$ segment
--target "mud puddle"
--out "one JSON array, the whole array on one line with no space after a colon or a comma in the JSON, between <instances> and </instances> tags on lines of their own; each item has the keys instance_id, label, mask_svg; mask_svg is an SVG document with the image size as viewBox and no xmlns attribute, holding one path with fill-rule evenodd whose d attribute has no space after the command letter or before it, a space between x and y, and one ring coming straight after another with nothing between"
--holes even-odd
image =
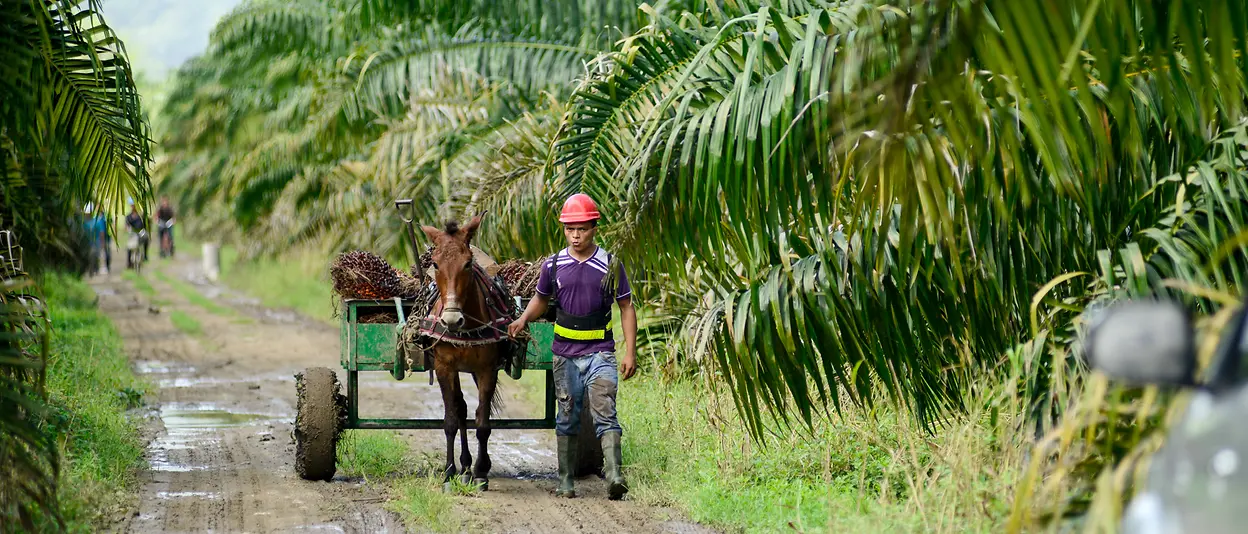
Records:
<instances>
[{"instance_id":1,"label":"mud puddle","mask_svg":"<svg viewBox=\"0 0 1248 534\"><path fill-rule=\"evenodd\" d=\"M247 426L266 421L270 422L281 420L290 423L294 418L276 418L270 415L254 413L241 413L209 406L201 408L179 408L174 405L161 405L160 416L168 432L173 433L188 429L205 430Z\"/></svg>"}]
</instances>

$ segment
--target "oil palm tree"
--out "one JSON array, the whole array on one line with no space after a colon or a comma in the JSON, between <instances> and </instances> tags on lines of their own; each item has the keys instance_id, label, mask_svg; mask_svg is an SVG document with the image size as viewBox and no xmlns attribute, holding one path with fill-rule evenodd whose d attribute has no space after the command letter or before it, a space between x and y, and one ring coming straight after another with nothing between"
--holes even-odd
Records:
<instances>
[{"instance_id":1,"label":"oil palm tree","mask_svg":"<svg viewBox=\"0 0 1248 534\"><path fill-rule=\"evenodd\" d=\"M375 220L384 225L393 221L379 212L386 203L362 200L406 196L422 199L422 219L456 217L475 198L473 209L489 209L485 201L502 197L473 195L446 172L483 167L502 131L518 136L517 123L552 124L548 106L566 101L574 79L584 73L584 63L611 46L612 31L629 31L635 16L633 3L568 1L528 4L432 2L414 4L325 0L291 6L281 2L246 2L217 25L210 52L182 69L171 102L172 123L165 147L176 155L161 173L168 188L192 209L230 200L232 210L204 209L222 215L239 230L276 234L268 243L319 241L333 248L367 246L395 259L402 256L402 241L378 231L379 242L354 230L351 221ZM526 150L543 149L542 156L526 158L527 164L544 159L544 146L528 143Z\"/></svg>"},{"instance_id":2,"label":"oil palm tree","mask_svg":"<svg viewBox=\"0 0 1248 534\"><path fill-rule=\"evenodd\" d=\"M580 189L607 200L608 233L669 284L705 290L689 330L728 377L741 410L758 436L764 434L762 412L805 418L836 403L842 387L858 402L870 400L877 386L932 424L956 406L967 376L995 363L1004 350L1027 334L1032 295L1046 282L1068 272L1098 268L1100 250L1116 250L1141 237L1125 231L1160 224L1180 185L1171 177L1201 163L1216 136L1243 120L1242 8L1227 4L1174 6L1156 10L1149 2L1051 3L976 2L741 3L694 18L657 17L613 53L600 74L584 79L556 145L550 180L564 193ZM1085 288L1061 287L1050 298L1084 294ZM844 240L831 229L844 223Z\"/></svg>"}]
</instances>

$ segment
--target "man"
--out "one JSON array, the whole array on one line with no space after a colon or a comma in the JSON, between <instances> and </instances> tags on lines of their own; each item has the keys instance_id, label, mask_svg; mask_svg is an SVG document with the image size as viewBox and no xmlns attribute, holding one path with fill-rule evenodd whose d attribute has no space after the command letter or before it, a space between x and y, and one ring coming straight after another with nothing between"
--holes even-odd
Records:
<instances>
[{"instance_id":1,"label":"man","mask_svg":"<svg viewBox=\"0 0 1248 534\"><path fill-rule=\"evenodd\" d=\"M87 202L84 211L87 217L86 228L90 245L91 257L89 263L92 275L101 274L107 275L111 264L111 250L109 246L108 220L103 209L96 210L93 202Z\"/></svg>"},{"instance_id":2,"label":"man","mask_svg":"<svg viewBox=\"0 0 1248 534\"><path fill-rule=\"evenodd\" d=\"M138 254L143 254L143 248L145 244L141 242L138 236L139 232L146 228L146 219L138 212L137 207L133 199L128 199L130 209L130 213L125 217L126 224L131 234L130 241L127 246L127 268L133 268Z\"/></svg>"},{"instance_id":3,"label":"man","mask_svg":"<svg viewBox=\"0 0 1248 534\"><path fill-rule=\"evenodd\" d=\"M103 274L107 275L111 267L112 234L110 233L111 221L105 210L99 209L96 216L97 220L96 227L99 232L99 238L104 254L104 263Z\"/></svg>"},{"instance_id":4,"label":"man","mask_svg":"<svg viewBox=\"0 0 1248 534\"><path fill-rule=\"evenodd\" d=\"M537 293L519 319L509 325L509 334L514 337L524 330L528 322L544 314L552 295L558 303L554 342L552 346L557 403L556 425L559 483L556 496L574 498L573 478L578 440L591 438L578 435L582 404L587 401L603 451L609 499L620 499L628 491L621 469L621 429L616 412L616 396L619 372L627 380L636 373L636 317L629 284L622 266L618 268L618 276L607 277L613 256L597 246L594 240L600 215L594 201L586 194L575 194L565 202L560 216L568 246L547 260L538 276ZM617 372L611 321L611 305L613 300L619 305L626 352Z\"/></svg>"},{"instance_id":5,"label":"man","mask_svg":"<svg viewBox=\"0 0 1248 534\"><path fill-rule=\"evenodd\" d=\"M158 240L161 248L160 253L161 257L173 256L173 245L172 224L174 220L174 213L167 197L162 196L157 213L158 231ZM168 239L168 245L166 248L165 242L166 236Z\"/></svg>"},{"instance_id":6,"label":"man","mask_svg":"<svg viewBox=\"0 0 1248 534\"><path fill-rule=\"evenodd\" d=\"M100 259L103 246L103 242L101 238L101 221L93 212L93 203L87 202L84 208L84 229L87 237L89 254L87 270L89 275L95 275L101 272L102 267Z\"/></svg>"}]
</instances>

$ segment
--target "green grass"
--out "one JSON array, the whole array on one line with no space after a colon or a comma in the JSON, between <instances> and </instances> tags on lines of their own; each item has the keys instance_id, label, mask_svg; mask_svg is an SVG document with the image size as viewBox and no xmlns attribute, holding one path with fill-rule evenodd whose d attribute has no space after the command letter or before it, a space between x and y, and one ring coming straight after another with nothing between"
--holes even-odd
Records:
<instances>
[{"instance_id":1,"label":"green grass","mask_svg":"<svg viewBox=\"0 0 1248 534\"><path fill-rule=\"evenodd\" d=\"M189 335L198 335L203 333L202 325L193 317L181 310L172 310L169 315L171 321L176 328Z\"/></svg>"},{"instance_id":2,"label":"green grass","mask_svg":"<svg viewBox=\"0 0 1248 534\"><path fill-rule=\"evenodd\" d=\"M60 485L60 504L70 532L92 532L116 521L136 488L136 473L143 465L143 449L136 424L125 416L126 411L139 405L148 387L132 373L119 334L112 323L93 306L95 295L85 283L73 277L52 274L41 281L48 300L53 329L46 385L54 415L47 423L45 430L55 436L64 455Z\"/></svg>"},{"instance_id":3,"label":"green grass","mask_svg":"<svg viewBox=\"0 0 1248 534\"><path fill-rule=\"evenodd\" d=\"M231 247L223 247L221 251L221 276L225 284L260 300L263 305L272 308L285 308L292 309L309 318L330 322L334 316L334 299L328 279L328 265L332 256L314 251L303 251L278 259L263 259L245 262L239 259L237 251Z\"/></svg>"},{"instance_id":4,"label":"green grass","mask_svg":"<svg viewBox=\"0 0 1248 534\"><path fill-rule=\"evenodd\" d=\"M410 474L418 467L408 444L403 438L393 431L370 430L365 431L349 430L343 434L337 450L337 465L342 474L354 477L362 477L366 480L375 480L397 475Z\"/></svg>"},{"instance_id":5,"label":"green grass","mask_svg":"<svg viewBox=\"0 0 1248 534\"><path fill-rule=\"evenodd\" d=\"M155 297L156 293L155 289L148 280L135 272L131 270L127 270L122 273L122 278L131 282L135 287L138 290L149 297Z\"/></svg>"},{"instance_id":6,"label":"green grass","mask_svg":"<svg viewBox=\"0 0 1248 534\"><path fill-rule=\"evenodd\" d=\"M453 513L454 503L453 497L442 492L441 476L431 472L424 476L416 475L401 479L391 487L385 507L400 516L409 530L425 532L431 531L439 533L460 531L462 526L460 519Z\"/></svg>"},{"instance_id":7,"label":"green grass","mask_svg":"<svg viewBox=\"0 0 1248 534\"><path fill-rule=\"evenodd\" d=\"M461 530L461 523L452 512L454 504L453 496L476 495L476 487L453 479L451 496L443 493L441 479L431 455L416 457L409 445L397 432L372 430L364 431L348 430L337 447L338 471L349 477L363 477L366 482L383 483L387 489L386 508L398 514L410 530L425 532L453 532Z\"/></svg>"},{"instance_id":8,"label":"green grass","mask_svg":"<svg viewBox=\"0 0 1248 534\"><path fill-rule=\"evenodd\" d=\"M886 409L872 416L850 407L843 416L818 420L811 436L797 431L776 433L764 449L749 440L734 412L730 397L718 398L703 385L688 381L665 384L649 376L624 382L619 399L624 435L624 459L633 497L648 504L676 507L695 521L735 531L755 532L802 531L880 532L1002 532L1021 462L997 445L998 429L984 417L955 422L939 436L928 436Z\"/></svg>"},{"instance_id":9,"label":"green grass","mask_svg":"<svg viewBox=\"0 0 1248 534\"><path fill-rule=\"evenodd\" d=\"M188 283L174 278L167 275L161 271L156 271L156 277L172 288L190 302L212 313L220 316L231 317L236 315L235 310L227 306L221 304L205 296Z\"/></svg>"}]
</instances>

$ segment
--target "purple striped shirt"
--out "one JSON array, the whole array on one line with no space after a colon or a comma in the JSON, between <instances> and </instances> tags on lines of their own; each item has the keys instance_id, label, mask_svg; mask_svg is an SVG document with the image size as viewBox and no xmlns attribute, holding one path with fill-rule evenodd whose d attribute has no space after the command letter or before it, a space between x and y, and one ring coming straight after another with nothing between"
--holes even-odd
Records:
<instances>
[{"instance_id":1,"label":"purple striped shirt","mask_svg":"<svg viewBox=\"0 0 1248 534\"><path fill-rule=\"evenodd\" d=\"M599 246L592 256L583 263L572 257L566 248L547 260L540 273L536 289L539 294L549 297L557 291L557 298L561 308L574 315L586 315L601 311L604 304L602 292L602 281L608 271L609 255ZM557 339L552 344L552 353L566 357L577 357L603 351L614 351L615 345L613 340L585 341L568 341ZM631 296L631 289L626 275L621 265L616 292L616 301ZM552 281L552 271L556 261L558 265L558 281Z\"/></svg>"}]
</instances>

